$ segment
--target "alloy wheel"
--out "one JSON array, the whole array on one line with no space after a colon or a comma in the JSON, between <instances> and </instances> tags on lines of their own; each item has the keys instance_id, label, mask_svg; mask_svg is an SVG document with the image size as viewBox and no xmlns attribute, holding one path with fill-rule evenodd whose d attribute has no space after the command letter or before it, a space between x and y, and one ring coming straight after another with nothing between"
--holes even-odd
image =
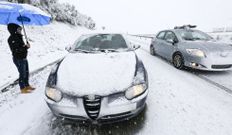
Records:
<instances>
[{"instance_id":1,"label":"alloy wheel","mask_svg":"<svg viewBox=\"0 0 232 135\"><path fill-rule=\"evenodd\" d=\"M178 69L182 69L184 65L183 58L180 54L176 54L173 58L173 63L174 67L176 67Z\"/></svg>"},{"instance_id":2,"label":"alloy wheel","mask_svg":"<svg viewBox=\"0 0 232 135\"><path fill-rule=\"evenodd\" d=\"M155 51L153 46L150 46L150 54L154 56L155 55Z\"/></svg>"}]
</instances>

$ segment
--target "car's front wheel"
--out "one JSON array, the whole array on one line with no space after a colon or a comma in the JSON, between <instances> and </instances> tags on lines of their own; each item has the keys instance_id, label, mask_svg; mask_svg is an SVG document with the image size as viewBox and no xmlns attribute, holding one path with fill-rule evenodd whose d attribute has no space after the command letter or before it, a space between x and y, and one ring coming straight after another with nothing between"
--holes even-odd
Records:
<instances>
[{"instance_id":1,"label":"car's front wheel","mask_svg":"<svg viewBox=\"0 0 232 135\"><path fill-rule=\"evenodd\" d=\"M184 60L183 56L179 53L175 53L177 54L174 54L173 59L173 64L175 68L179 69L183 69L184 65Z\"/></svg>"},{"instance_id":2,"label":"car's front wheel","mask_svg":"<svg viewBox=\"0 0 232 135\"><path fill-rule=\"evenodd\" d=\"M150 54L154 56L155 54L155 49L153 45L150 45Z\"/></svg>"}]
</instances>

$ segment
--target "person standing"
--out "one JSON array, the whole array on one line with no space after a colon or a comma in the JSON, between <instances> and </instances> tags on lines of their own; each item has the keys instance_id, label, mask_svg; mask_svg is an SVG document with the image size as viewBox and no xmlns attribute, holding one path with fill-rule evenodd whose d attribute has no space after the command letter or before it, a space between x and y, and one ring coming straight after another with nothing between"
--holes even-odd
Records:
<instances>
[{"instance_id":1,"label":"person standing","mask_svg":"<svg viewBox=\"0 0 232 135\"><path fill-rule=\"evenodd\" d=\"M27 41L27 44L24 43L23 38L22 31L22 27L17 24L11 23L7 25L7 28L10 33L10 37L8 39L8 43L12 53L13 57L13 61L17 68L19 73L19 84L21 92L22 93L31 93L31 92L36 89L29 85L29 68L27 58L27 51L30 47L30 45Z\"/></svg>"}]
</instances>

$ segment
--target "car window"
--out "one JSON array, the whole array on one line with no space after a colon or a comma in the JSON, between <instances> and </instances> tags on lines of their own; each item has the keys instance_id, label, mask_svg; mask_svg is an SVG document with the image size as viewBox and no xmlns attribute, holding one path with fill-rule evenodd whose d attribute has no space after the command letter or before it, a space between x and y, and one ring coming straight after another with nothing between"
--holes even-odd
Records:
<instances>
[{"instance_id":1,"label":"car window","mask_svg":"<svg viewBox=\"0 0 232 135\"><path fill-rule=\"evenodd\" d=\"M165 34L164 30L163 32L161 32L158 34L156 38L159 39L164 39Z\"/></svg>"},{"instance_id":2,"label":"car window","mask_svg":"<svg viewBox=\"0 0 232 135\"><path fill-rule=\"evenodd\" d=\"M79 49L89 51L105 49L119 49L128 48L128 47L125 40L122 35L118 34L98 34L100 35L96 35L92 36L80 41L81 42L77 42L75 49Z\"/></svg>"},{"instance_id":3,"label":"car window","mask_svg":"<svg viewBox=\"0 0 232 135\"><path fill-rule=\"evenodd\" d=\"M176 40L176 36L175 35L173 32L169 31L170 32L167 32L164 38L164 40L167 40L165 41L170 40L174 40L172 41Z\"/></svg>"},{"instance_id":4,"label":"car window","mask_svg":"<svg viewBox=\"0 0 232 135\"><path fill-rule=\"evenodd\" d=\"M198 40L209 40L213 38L211 37L205 33L200 31L192 30L184 30L186 31L182 31L181 30L180 35L183 40L191 40L189 41Z\"/></svg>"},{"instance_id":5,"label":"car window","mask_svg":"<svg viewBox=\"0 0 232 135\"><path fill-rule=\"evenodd\" d=\"M127 43L126 42L122 35L118 34L99 34L87 38L77 43L75 49L78 50L92 51L101 50L107 50L111 49L115 50L120 49L128 49Z\"/></svg>"}]
</instances>

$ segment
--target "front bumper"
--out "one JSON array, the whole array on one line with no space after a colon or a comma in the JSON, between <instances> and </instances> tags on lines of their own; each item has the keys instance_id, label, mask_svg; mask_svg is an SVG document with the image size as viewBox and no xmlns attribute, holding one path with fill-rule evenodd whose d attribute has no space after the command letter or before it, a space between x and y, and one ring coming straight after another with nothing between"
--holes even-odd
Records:
<instances>
[{"instance_id":1,"label":"front bumper","mask_svg":"<svg viewBox=\"0 0 232 135\"><path fill-rule=\"evenodd\" d=\"M64 96L64 98L58 103L55 102L51 100L46 97L45 99L49 107L53 113L55 115L62 118L80 121L84 121L93 123L94 124L100 123L103 124L108 123L112 123L129 119L135 116L141 112L144 108L148 91L147 89L143 94L136 98L132 100L127 100L124 95L125 94L118 94L111 96L101 97L101 103L99 113L96 119L90 118L90 117L85 108L84 102L83 98L80 98L68 96Z\"/></svg>"},{"instance_id":2,"label":"front bumper","mask_svg":"<svg viewBox=\"0 0 232 135\"><path fill-rule=\"evenodd\" d=\"M232 70L232 56L223 57L218 55L210 55L206 57L202 58L199 57L186 55L184 59L185 61L185 66L190 67L194 69L204 70L211 71L223 71Z\"/></svg>"}]
</instances>

